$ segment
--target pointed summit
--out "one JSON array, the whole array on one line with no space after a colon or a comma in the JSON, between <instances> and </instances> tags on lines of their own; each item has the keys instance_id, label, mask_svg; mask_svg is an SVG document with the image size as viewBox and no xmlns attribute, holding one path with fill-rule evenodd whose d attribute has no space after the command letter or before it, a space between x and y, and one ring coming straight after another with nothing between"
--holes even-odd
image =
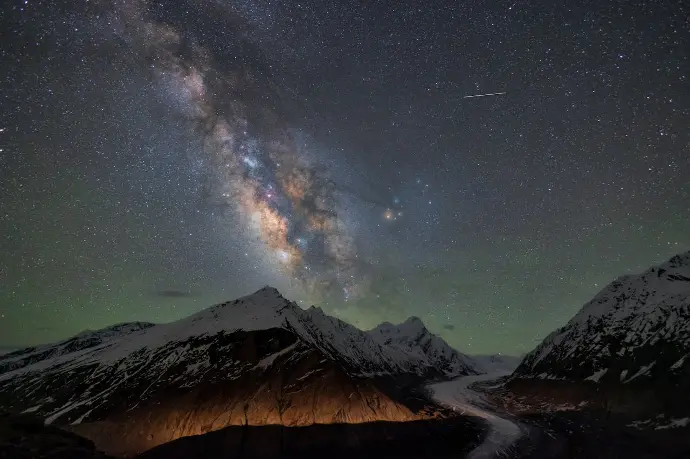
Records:
<instances>
[{"instance_id":1,"label":"pointed summit","mask_svg":"<svg viewBox=\"0 0 690 459\"><path fill-rule=\"evenodd\" d=\"M253 294L248 296L252 296L256 295L260 296L269 297L283 298L283 297L279 291L275 288L271 286L267 285L262 288L258 290Z\"/></svg>"}]
</instances>

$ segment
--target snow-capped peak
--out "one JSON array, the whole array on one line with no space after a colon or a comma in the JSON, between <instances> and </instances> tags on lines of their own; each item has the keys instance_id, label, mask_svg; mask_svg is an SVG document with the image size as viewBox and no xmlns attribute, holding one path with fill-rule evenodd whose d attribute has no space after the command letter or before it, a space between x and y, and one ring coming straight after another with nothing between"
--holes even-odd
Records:
<instances>
[{"instance_id":1,"label":"snow-capped peak","mask_svg":"<svg viewBox=\"0 0 690 459\"><path fill-rule=\"evenodd\" d=\"M383 323L368 332L374 339L383 345L399 348L406 355L415 355L418 360L426 362L428 366L436 368L448 375L459 374L475 374L481 372L475 368L471 359L450 347L444 340L430 332L419 318L412 316L402 323L395 325L388 322Z\"/></svg>"},{"instance_id":2,"label":"snow-capped peak","mask_svg":"<svg viewBox=\"0 0 690 459\"><path fill-rule=\"evenodd\" d=\"M649 269L638 275L626 275L619 277L603 289L573 317L569 323L584 323L588 321L600 320L603 316L612 316L619 319L626 317L633 313L642 313L655 314L658 304L687 296L690 283L690 251L676 256L658 266ZM644 299L637 300L638 295L643 292Z\"/></svg>"},{"instance_id":3,"label":"snow-capped peak","mask_svg":"<svg viewBox=\"0 0 690 459\"><path fill-rule=\"evenodd\" d=\"M280 300L285 300L285 299L276 288L267 285L262 288L249 296L257 298L273 299Z\"/></svg>"},{"instance_id":4,"label":"snow-capped peak","mask_svg":"<svg viewBox=\"0 0 690 459\"><path fill-rule=\"evenodd\" d=\"M690 340L690 252L685 252L639 274L619 277L603 289L589 302L563 327L550 334L535 350L528 354L516 371L516 376L527 376L548 375L552 378L559 377L597 382L601 379L619 382L641 381L638 376L672 378L681 373Z\"/></svg>"},{"instance_id":5,"label":"snow-capped peak","mask_svg":"<svg viewBox=\"0 0 690 459\"><path fill-rule=\"evenodd\" d=\"M405 321L401 324L397 326L401 333L408 335L408 336L424 334L429 332L422 321L417 316L412 316Z\"/></svg>"}]
</instances>

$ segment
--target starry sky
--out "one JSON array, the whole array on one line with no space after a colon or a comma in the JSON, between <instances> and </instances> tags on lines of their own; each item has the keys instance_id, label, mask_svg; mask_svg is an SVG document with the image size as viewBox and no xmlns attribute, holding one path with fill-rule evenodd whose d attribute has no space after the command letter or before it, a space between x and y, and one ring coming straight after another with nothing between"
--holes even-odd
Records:
<instances>
[{"instance_id":1,"label":"starry sky","mask_svg":"<svg viewBox=\"0 0 690 459\"><path fill-rule=\"evenodd\" d=\"M191 0L42 1L7 0L0 13L0 346L20 346L60 339L80 331L131 320L170 321L270 284L305 307L313 304L364 329L416 315L457 349L471 353L523 353L566 320L617 275L640 271L690 247L690 80L688 6L682 2L610 1L517 1Z\"/></svg>"}]
</instances>

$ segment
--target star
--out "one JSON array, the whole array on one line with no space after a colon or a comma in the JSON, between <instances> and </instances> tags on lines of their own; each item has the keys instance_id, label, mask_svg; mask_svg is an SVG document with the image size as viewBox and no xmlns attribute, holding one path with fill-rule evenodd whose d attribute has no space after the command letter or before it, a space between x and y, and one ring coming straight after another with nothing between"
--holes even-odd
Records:
<instances>
[{"instance_id":1,"label":"star","mask_svg":"<svg viewBox=\"0 0 690 459\"><path fill-rule=\"evenodd\" d=\"M624 273L654 265L690 247L690 222L684 218L689 200L686 115L690 90L681 21L658 2L628 1L625 15L608 3L594 16L586 5L552 3L533 9L487 4L462 5L444 0L422 10L400 1L387 6L346 0L287 2L102 2L97 9L51 2L22 0L3 3L4 30L0 90L7 101L0 115L0 307L3 323L0 345L35 344L64 338L80 331L133 320L168 322L270 285L301 304L314 304L364 328L417 316L461 351L519 354L566 321L604 285ZM463 98L505 92L502 96Z\"/></svg>"}]
</instances>

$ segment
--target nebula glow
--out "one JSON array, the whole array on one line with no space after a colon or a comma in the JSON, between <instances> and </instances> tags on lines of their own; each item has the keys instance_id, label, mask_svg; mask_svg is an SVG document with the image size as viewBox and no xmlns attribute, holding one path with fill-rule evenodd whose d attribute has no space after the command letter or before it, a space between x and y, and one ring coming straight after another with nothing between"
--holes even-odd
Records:
<instances>
[{"instance_id":1,"label":"nebula glow","mask_svg":"<svg viewBox=\"0 0 690 459\"><path fill-rule=\"evenodd\" d=\"M152 61L152 70L175 108L189 121L190 126L204 141L203 161L207 164L214 198L224 204L234 206L242 215L247 227L261 240L287 274L302 282L306 290L313 293L339 291L348 299L358 290L354 285L358 280L355 270L356 252L354 242L338 212L335 186L322 171L310 166L298 153L297 145L289 130L274 118L272 113L260 113L261 123L252 122L257 110L237 95L252 91L253 77L244 70L221 72L208 51L170 25L146 20L146 2L131 1L119 4L113 12L114 18L128 43Z\"/></svg>"}]
</instances>

